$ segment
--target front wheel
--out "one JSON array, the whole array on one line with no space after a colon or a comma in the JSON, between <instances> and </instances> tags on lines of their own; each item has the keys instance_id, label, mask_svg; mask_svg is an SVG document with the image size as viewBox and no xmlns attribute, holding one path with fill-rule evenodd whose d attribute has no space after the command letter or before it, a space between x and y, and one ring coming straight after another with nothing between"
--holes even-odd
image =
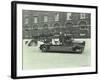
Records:
<instances>
[{"instance_id":1,"label":"front wheel","mask_svg":"<svg viewBox=\"0 0 100 80\"><path fill-rule=\"evenodd\" d=\"M76 52L81 53L82 53L82 49L80 48L79 48L75 50Z\"/></svg>"},{"instance_id":2,"label":"front wheel","mask_svg":"<svg viewBox=\"0 0 100 80\"><path fill-rule=\"evenodd\" d=\"M73 50L74 52L81 53L83 52L83 49L80 47L74 47Z\"/></svg>"}]
</instances>

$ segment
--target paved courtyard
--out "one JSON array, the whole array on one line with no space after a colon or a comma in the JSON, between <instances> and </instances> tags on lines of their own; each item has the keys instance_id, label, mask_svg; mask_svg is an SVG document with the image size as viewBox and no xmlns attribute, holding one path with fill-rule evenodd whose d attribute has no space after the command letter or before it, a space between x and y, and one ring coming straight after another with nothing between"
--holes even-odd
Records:
<instances>
[{"instance_id":1,"label":"paved courtyard","mask_svg":"<svg viewBox=\"0 0 100 80\"><path fill-rule=\"evenodd\" d=\"M38 46L34 46L28 47L30 46L25 45L25 40L23 40L23 69L27 70L34 69L43 69L56 68L60 68L75 67L90 66L91 61L90 57L91 59L91 44L90 46L91 40L89 39L83 39L86 41L86 45L83 53L82 54L70 53L54 53L46 52L48 53L41 52L39 48L39 43Z\"/></svg>"}]
</instances>

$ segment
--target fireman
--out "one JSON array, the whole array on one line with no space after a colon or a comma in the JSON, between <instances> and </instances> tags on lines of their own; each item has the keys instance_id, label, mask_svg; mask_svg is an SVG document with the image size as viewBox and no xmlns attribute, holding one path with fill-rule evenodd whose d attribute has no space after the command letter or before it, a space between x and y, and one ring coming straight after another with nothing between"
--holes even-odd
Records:
<instances>
[{"instance_id":1,"label":"fireman","mask_svg":"<svg viewBox=\"0 0 100 80\"><path fill-rule=\"evenodd\" d=\"M59 34L59 40L62 45L64 45L64 35L61 31Z\"/></svg>"},{"instance_id":2,"label":"fireman","mask_svg":"<svg viewBox=\"0 0 100 80\"><path fill-rule=\"evenodd\" d=\"M72 41L72 37L67 35L68 34L64 34L64 41L65 45L71 45Z\"/></svg>"}]
</instances>

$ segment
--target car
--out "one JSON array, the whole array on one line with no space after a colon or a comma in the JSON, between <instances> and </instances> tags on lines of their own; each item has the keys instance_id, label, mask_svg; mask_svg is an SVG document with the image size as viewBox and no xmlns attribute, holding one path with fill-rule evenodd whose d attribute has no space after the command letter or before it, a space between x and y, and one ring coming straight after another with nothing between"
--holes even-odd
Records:
<instances>
[{"instance_id":1,"label":"car","mask_svg":"<svg viewBox=\"0 0 100 80\"><path fill-rule=\"evenodd\" d=\"M69 37L67 41L66 37L64 41L62 40L59 39L61 38L56 38L54 39L51 40L53 41L45 43L41 45L40 46L40 50L43 52L57 52L64 53L62 52L67 53L82 53L84 50L85 45L85 41L78 41L70 38ZM62 42L61 43L61 41L62 41Z\"/></svg>"}]
</instances>

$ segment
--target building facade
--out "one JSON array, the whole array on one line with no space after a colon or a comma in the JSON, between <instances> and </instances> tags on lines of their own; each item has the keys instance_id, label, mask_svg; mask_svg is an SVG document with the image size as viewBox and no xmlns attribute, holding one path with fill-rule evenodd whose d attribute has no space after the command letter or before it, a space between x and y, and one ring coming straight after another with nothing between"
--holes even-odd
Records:
<instances>
[{"instance_id":1,"label":"building facade","mask_svg":"<svg viewBox=\"0 0 100 80\"><path fill-rule=\"evenodd\" d=\"M32 39L34 37L39 37L44 35L48 36L50 35L59 34L61 32L68 34L66 35L71 35L75 38L90 38L91 36L91 14L87 13L79 13L67 12L63 12L47 11L39 11L27 10L23 10L23 14L22 12L23 15L22 20L23 18L22 22L23 20L23 39Z\"/></svg>"}]
</instances>

